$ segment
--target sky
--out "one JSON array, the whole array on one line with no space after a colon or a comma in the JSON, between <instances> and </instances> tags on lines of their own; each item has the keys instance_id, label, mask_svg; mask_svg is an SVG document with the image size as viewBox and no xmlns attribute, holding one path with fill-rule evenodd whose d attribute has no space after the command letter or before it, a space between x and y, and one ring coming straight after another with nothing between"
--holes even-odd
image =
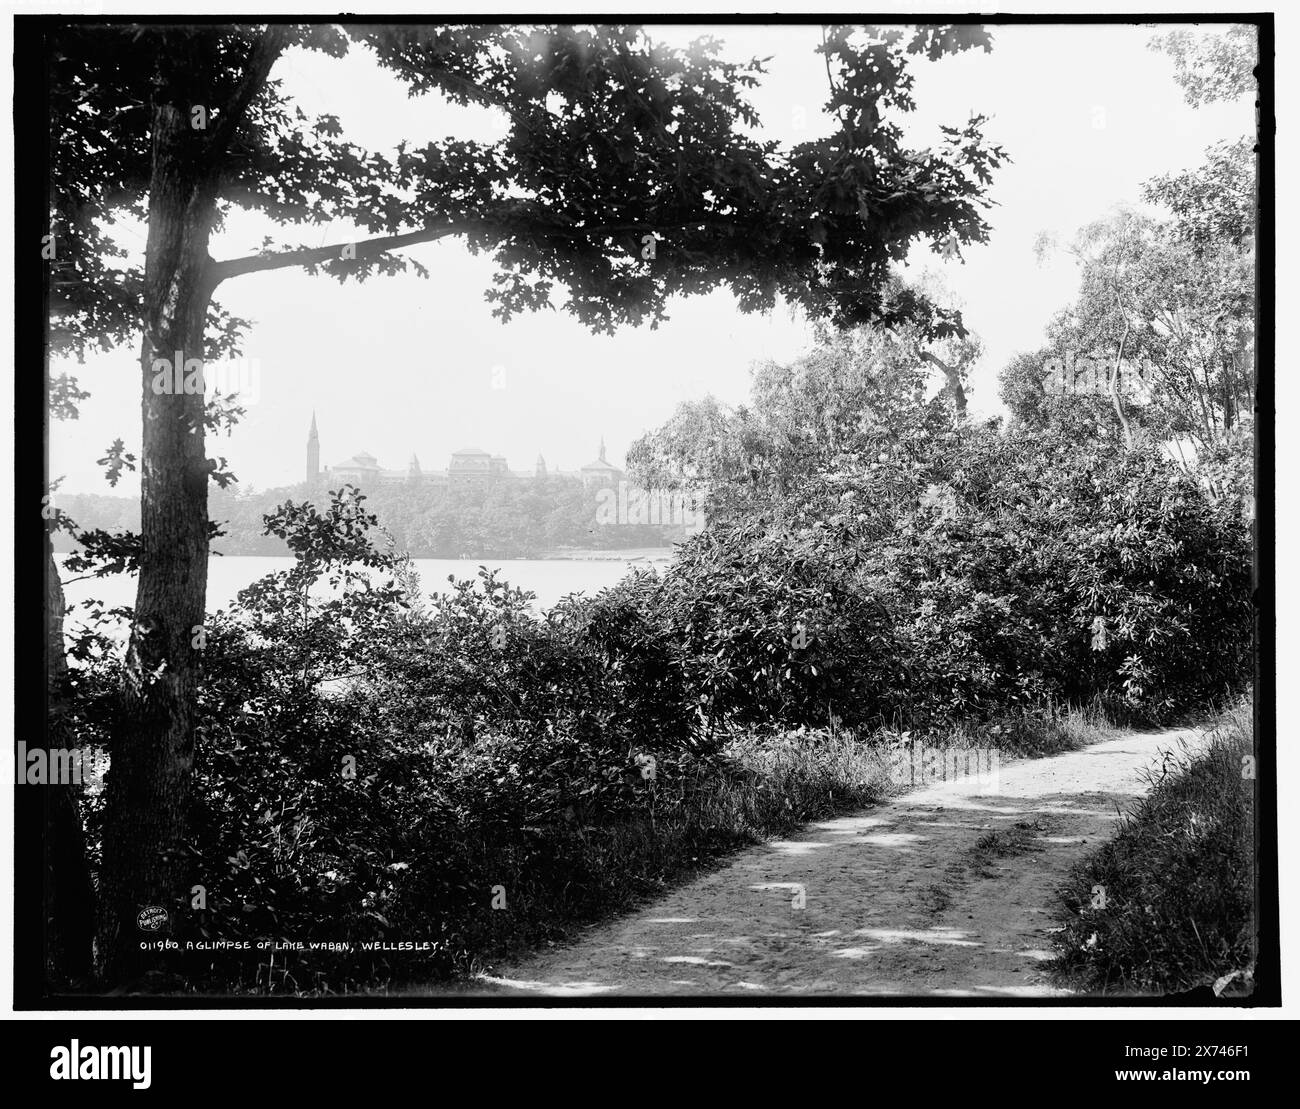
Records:
<instances>
[{"instance_id":1,"label":"sky","mask_svg":"<svg viewBox=\"0 0 1300 1109\"><path fill-rule=\"evenodd\" d=\"M764 359L791 361L811 346L808 322L781 305L768 315L744 315L728 291L672 302L667 323L597 337L562 312L539 312L501 324L483 298L494 264L451 239L409 249L433 276L402 275L343 285L290 270L248 275L222 286L218 299L231 313L253 320L240 370L247 395L247 415L230 437L210 437L208 455L225 457L244 489L290 485L303 479L307 430L315 411L325 466L367 450L387 468L404 468L414 453L426 469L444 468L451 451L471 445L506 456L512 469L530 469L540 453L551 470L574 470L595 457L602 437L616 465L635 438L665 421L680 402L712 394L730 405L746 402L751 364ZM1141 183L1157 174L1195 167L1207 146L1253 129L1252 101L1191 108L1174 80L1172 59L1146 47L1153 34L1176 25L990 25L994 50L913 63L917 112L900 119L913 146L937 144L940 124L961 125L975 112L990 116L985 135L1011 155L989 189L991 242L963 249L964 259L944 262L921 246L908 261L913 274L929 269L950 289L985 349L971 376L970 407L974 416L998 414L997 373L1015 353L1040 347L1049 319L1072 300L1078 273L1065 253L1040 264L1032 248L1041 231L1068 243L1077 230L1121 204L1139 205ZM351 141L376 151L455 136L488 140L505 132L491 109L454 107L434 95L413 100L360 49L340 60L293 50L272 71L308 115L335 113ZM770 56L769 74L751 95L766 136L789 146L827 133L826 77L817 26L707 26L654 26L651 34L677 46L708 32L723 40L728 57ZM77 365L55 362L52 372L72 371L91 394L76 422L51 425L50 472L65 492L138 493L133 474L111 491L94 461L119 436L137 453L140 437L137 348L124 348ZM216 259L250 254L266 234L316 247L354 237L348 224L293 231L241 212L211 246ZM144 228L124 228L123 243L142 253Z\"/></svg>"}]
</instances>

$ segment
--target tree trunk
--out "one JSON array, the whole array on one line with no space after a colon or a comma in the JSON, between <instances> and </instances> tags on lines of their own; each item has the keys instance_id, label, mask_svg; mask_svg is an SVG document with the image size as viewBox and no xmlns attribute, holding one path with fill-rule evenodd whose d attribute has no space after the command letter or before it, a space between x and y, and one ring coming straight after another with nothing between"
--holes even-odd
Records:
<instances>
[{"instance_id":1,"label":"tree trunk","mask_svg":"<svg viewBox=\"0 0 1300 1109\"><path fill-rule=\"evenodd\" d=\"M147 905L165 908L173 922L188 909L190 883L185 855L199 658L192 641L205 616L208 535L207 488L209 465L205 460L202 379L176 372L176 364L204 357L204 323L213 288L208 242L215 211L214 188L206 168L205 131L194 126L190 105L202 102L202 90L189 90L183 60L162 60L153 105L153 157L143 299L144 333L141 356L143 435L141 557L135 612L123 677L123 724L113 734L107 784L97 952L99 975L110 984L131 978L159 961L141 954L136 916ZM165 361L173 368L160 381L154 360Z\"/></svg>"},{"instance_id":2,"label":"tree trunk","mask_svg":"<svg viewBox=\"0 0 1300 1109\"><path fill-rule=\"evenodd\" d=\"M961 378L961 370L932 354L918 349L918 354L921 359L936 366L944 373L948 390L953 399L956 416L958 420L964 419L967 411L967 396Z\"/></svg>"},{"instance_id":3,"label":"tree trunk","mask_svg":"<svg viewBox=\"0 0 1300 1109\"><path fill-rule=\"evenodd\" d=\"M1121 428L1127 450L1132 452L1134 444L1133 435L1130 424L1125 412L1118 385L1123 356L1123 351L1129 329L1126 322L1125 330L1119 346L1119 351L1112 367L1109 377L1108 389L1112 404Z\"/></svg>"},{"instance_id":4,"label":"tree trunk","mask_svg":"<svg viewBox=\"0 0 1300 1109\"><path fill-rule=\"evenodd\" d=\"M44 887L45 965L47 986L58 988L80 985L91 976L94 926L94 897L85 850L85 839L75 783L50 783L44 789ZM50 537L47 533L46 597L47 749L73 748L66 725L66 687L67 669L63 637L64 598Z\"/></svg>"},{"instance_id":5,"label":"tree trunk","mask_svg":"<svg viewBox=\"0 0 1300 1109\"><path fill-rule=\"evenodd\" d=\"M1221 368L1223 376L1224 439L1229 440L1235 423L1234 401L1235 395L1234 376L1232 359L1230 355L1221 355Z\"/></svg>"}]
</instances>

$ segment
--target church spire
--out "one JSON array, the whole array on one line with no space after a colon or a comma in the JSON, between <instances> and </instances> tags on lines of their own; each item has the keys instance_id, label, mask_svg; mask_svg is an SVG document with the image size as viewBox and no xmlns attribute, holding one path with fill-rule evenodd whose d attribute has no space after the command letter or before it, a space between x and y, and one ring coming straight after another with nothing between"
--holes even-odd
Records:
<instances>
[{"instance_id":1,"label":"church spire","mask_svg":"<svg viewBox=\"0 0 1300 1109\"><path fill-rule=\"evenodd\" d=\"M315 485L320 475L320 449L315 410L313 410L311 424L307 444L306 471L306 480L309 485Z\"/></svg>"},{"instance_id":2,"label":"church spire","mask_svg":"<svg viewBox=\"0 0 1300 1109\"><path fill-rule=\"evenodd\" d=\"M601 462L606 462L606 448L603 435L600 440L599 453L598 457Z\"/></svg>"}]
</instances>

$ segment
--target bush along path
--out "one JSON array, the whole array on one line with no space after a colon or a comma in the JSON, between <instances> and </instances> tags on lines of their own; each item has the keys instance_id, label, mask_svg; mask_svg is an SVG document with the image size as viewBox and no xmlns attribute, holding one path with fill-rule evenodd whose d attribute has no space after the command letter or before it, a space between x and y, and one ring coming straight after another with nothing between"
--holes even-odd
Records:
<instances>
[{"instance_id":1,"label":"bush along path","mask_svg":"<svg viewBox=\"0 0 1300 1109\"><path fill-rule=\"evenodd\" d=\"M630 917L592 927L584 937L450 989L495 995L577 997L611 995L761 996L789 994L1007 997L1060 995L1047 970L1060 920L1060 892L1076 864L1114 832L1120 814L1140 798L1170 751L1192 754L1206 741L1200 729L1124 734L1056 757L1021 761L923 788L857 815L815 823L788 840L760 845Z\"/></svg>"}]
</instances>

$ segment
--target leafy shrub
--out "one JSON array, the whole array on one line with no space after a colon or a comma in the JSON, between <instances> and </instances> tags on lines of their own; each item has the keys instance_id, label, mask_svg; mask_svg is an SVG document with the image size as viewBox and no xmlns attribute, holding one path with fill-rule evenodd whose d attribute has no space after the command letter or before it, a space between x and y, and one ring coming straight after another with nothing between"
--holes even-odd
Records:
<instances>
[{"instance_id":1,"label":"leafy shrub","mask_svg":"<svg viewBox=\"0 0 1300 1109\"><path fill-rule=\"evenodd\" d=\"M408 562L376 551L369 540L375 524L356 491L346 491L324 512L289 504L269 519L296 553L295 566L254 583L208 629L191 853L195 881L207 889L207 904L188 924L205 938L355 941L412 936L436 941L432 952L402 960L404 973L446 973L505 941L503 927L525 941L533 925L489 911L495 886L552 904L568 888L604 890L609 880L589 872L596 863L574 834L591 827L635 829L675 787L658 784L706 777L718 751L698 744L678 657L656 623L657 579L641 574L593 598L571 597L541 620L530 612L531 595L508 586L487 570L425 603ZM294 987L327 982L334 988L391 975L390 957L356 950L348 955L294 956ZM189 974L223 980L247 975L247 958L190 960ZM580 913L584 898L578 895L568 909Z\"/></svg>"},{"instance_id":2,"label":"leafy shrub","mask_svg":"<svg viewBox=\"0 0 1300 1109\"><path fill-rule=\"evenodd\" d=\"M925 699L922 715L953 719L967 714L984 715L1027 704L1044 695L1078 703L1098 699L1130 713L1154 717L1237 689L1249 671L1251 637L1250 548L1239 499L1217 498L1155 451L1112 452L1104 442L1082 445L1048 434L1005 435L975 428L933 470L938 494L899 523L896 534L871 555Z\"/></svg>"},{"instance_id":3,"label":"leafy shrub","mask_svg":"<svg viewBox=\"0 0 1300 1109\"><path fill-rule=\"evenodd\" d=\"M666 622L663 582L653 570L639 569L592 598L567 597L547 615L552 624L579 634L583 654L589 663L588 676L593 682L593 694L604 702L609 714L604 725L633 741L639 750L649 753L688 750L701 754L707 745L700 717L691 695L684 658Z\"/></svg>"},{"instance_id":4,"label":"leafy shrub","mask_svg":"<svg viewBox=\"0 0 1300 1109\"><path fill-rule=\"evenodd\" d=\"M762 522L708 530L681 547L663 582L665 619L703 713L711 720L758 726L793 727L841 721L850 726L889 716L897 701L904 675L888 612L854 568L855 559L820 525L795 534L769 530Z\"/></svg>"}]
</instances>

